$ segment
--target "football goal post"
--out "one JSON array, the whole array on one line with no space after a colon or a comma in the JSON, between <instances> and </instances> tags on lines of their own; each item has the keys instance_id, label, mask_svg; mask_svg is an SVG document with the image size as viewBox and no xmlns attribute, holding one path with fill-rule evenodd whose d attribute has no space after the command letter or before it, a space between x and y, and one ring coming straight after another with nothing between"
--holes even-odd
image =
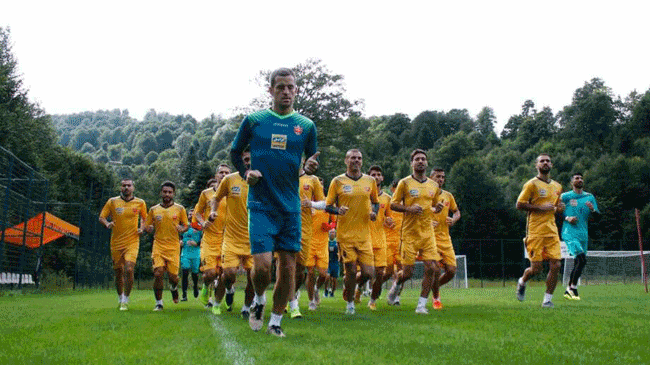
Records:
<instances>
[{"instance_id":1,"label":"football goal post","mask_svg":"<svg viewBox=\"0 0 650 365\"><path fill-rule=\"evenodd\" d=\"M643 283L643 276L642 265L639 251L588 251L587 256L587 262L579 281L580 285L618 283ZM574 257L565 257L564 263L563 278L562 282L564 286L568 285L571 272L574 266ZM644 258L647 263L650 258L650 252L644 252Z\"/></svg>"}]
</instances>

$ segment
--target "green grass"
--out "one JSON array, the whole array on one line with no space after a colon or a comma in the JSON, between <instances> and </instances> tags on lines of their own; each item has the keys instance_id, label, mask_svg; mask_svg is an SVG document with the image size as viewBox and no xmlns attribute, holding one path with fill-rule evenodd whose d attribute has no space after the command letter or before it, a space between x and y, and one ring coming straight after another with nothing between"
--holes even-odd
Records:
<instances>
[{"instance_id":1,"label":"green grass","mask_svg":"<svg viewBox=\"0 0 650 365\"><path fill-rule=\"evenodd\" d=\"M567 301L562 296L563 288L557 287L554 309L541 309L543 285L528 287L527 300L521 304L514 297L514 286L510 284L505 288L499 287L443 290L444 310L426 316L416 315L414 309L418 292L414 289L404 289L401 307L388 307L383 297L378 303L378 312L370 312L364 298L353 318L343 315L345 305L338 290L336 298L323 298L318 312L308 312L306 294L300 297L304 318L299 320L283 319L283 326L288 338L280 339L252 331L238 315L243 292L237 291L234 312L215 317L205 311L195 299L175 305L165 292L165 312L153 312L153 295L151 291L137 291L132 294L130 310L124 313L117 310L116 295L111 291L89 291L60 293L0 295L0 364L149 364L153 363L208 364L254 363L259 364L404 364L408 363L467 364L533 363L538 364L562 363L581 364L616 363L650 363L650 354L647 349L650 327L650 298L641 285L605 285L580 287L581 301Z\"/></svg>"}]
</instances>

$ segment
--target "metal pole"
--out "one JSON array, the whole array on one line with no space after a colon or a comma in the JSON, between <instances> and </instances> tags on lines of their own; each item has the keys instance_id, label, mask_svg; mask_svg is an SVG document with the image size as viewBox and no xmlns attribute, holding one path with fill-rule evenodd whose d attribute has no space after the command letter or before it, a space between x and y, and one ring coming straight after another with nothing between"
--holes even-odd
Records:
<instances>
[{"instance_id":1,"label":"metal pole","mask_svg":"<svg viewBox=\"0 0 650 365\"><path fill-rule=\"evenodd\" d=\"M19 269L19 277L18 288L21 289L22 287L22 280L24 272L25 261L25 257L27 250L27 245L26 247L27 239L27 229L29 217L31 216L30 210L31 200L31 194L33 179L34 172L32 169L30 172L30 178L28 183L27 194L28 199L24 208L23 209L24 214L22 215L25 219L23 229L22 249L21 249ZM45 218L43 214L43 219Z\"/></svg>"},{"instance_id":2,"label":"metal pole","mask_svg":"<svg viewBox=\"0 0 650 365\"><path fill-rule=\"evenodd\" d=\"M2 229L0 245L0 272L5 272L5 264L4 260L5 246L5 230L7 229L7 225L9 205L9 197L12 192L12 187L13 183L11 178L13 173L14 161L13 157L10 160L8 171L9 182L8 183L5 190L5 195L4 199L3 208L4 215L2 221Z\"/></svg>"},{"instance_id":3,"label":"metal pole","mask_svg":"<svg viewBox=\"0 0 650 365\"><path fill-rule=\"evenodd\" d=\"M505 270L505 263L504 250L503 239L500 239L501 257L502 273L503 287L507 286L506 285Z\"/></svg>"},{"instance_id":4,"label":"metal pole","mask_svg":"<svg viewBox=\"0 0 650 365\"><path fill-rule=\"evenodd\" d=\"M642 235L640 225L640 214L639 209L635 209L635 214L637 229L639 243L639 247L641 260L642 272L642 276L645 287L645 290L647 294L648 292L647 273L646 271L645 260L643 252L643 246Z\"/></svg>"}]
</instances>

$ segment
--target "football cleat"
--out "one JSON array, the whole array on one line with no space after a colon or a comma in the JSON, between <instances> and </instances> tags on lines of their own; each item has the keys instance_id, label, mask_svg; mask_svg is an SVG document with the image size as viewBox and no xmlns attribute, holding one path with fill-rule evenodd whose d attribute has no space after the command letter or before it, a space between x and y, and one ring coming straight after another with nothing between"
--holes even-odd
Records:
<instances>
[{"instance_id":1,"label":"football cleat","mask_svg":"<svg viewBox=\"0 0 650 365\"><path fill-rule=\"evenodd\" d=\"M548 302L543 302L541 306L543 307L541 308L554 308L554 304L550 301L546 301Z\"/></svg>"},{"instance_id":2,"label":"football cleat","mask_svg":"<svg viewBox=\"0 0 650 365\"><path fill-rule=\"evenodd\" d=\"M432 305L433 309L437 310L441 310L443 307L443 306L440 300L436 300L434 299L432 303Z\"/></svg>"},{"instance_id":3,"label":"football cleat","mask_svg":"<svg viewBox=\"0 0 650 365\"><path fill-rule=\"evenodd\" d=\"M246 310L242 310L241 313L241 317L245 320L249 320L250 316L250 312Z\"/></svg>"},{"instance_id":4,"label":"football cleat","mask_svg":"<svg viewBox=\"0 0 650 365\"><path fill-rule=\"evenodd\" d=\"M204 305L208 305L209 301L209 296L208 289L206 285L204 285L201 290L198 298L200 302Z\"/></svg>"},{"instance_id":5,"label":"football cleat","mask_svg":"<svg viewBox=\"0 0 650 365\"><path fill-rule=\"evenodd\" d=\"M429 312L427 308L423 306L419 306L415 308L415 313L420 314L429 314Z\"/></svg>"},{"instance_id":6,"label":"football cleat","mask_svg":"<svg viewBox=\"0 0 650 365\"><path fill-rule=\"evenodd\" d=\"M220 306L216 305L214 305L211 307L211 311L213 315L219 315L221 314L221 310Z\"/></svg>"},{"instance_id":7,"label":"football cleat","mask_svg":"<svg viewBox=\"0 0 650 365\"><path fill-rule=\"evenodd\" d=\"M186 302L188 300L187 297L188 296L182 296L180 300L182 302Z\"/></svg>"},{"instance_id":8,"label":"football cleat","mask_svg":"<svg viewBox=\"0 0 650 365\"><path fill-rule=\"evenodd\" d=\"M298 318L302 318L302 314L300 312L299 307L294 308L296 309L290 309L290 311L289 312L292 319Z\"/></svg>"},{"instance_id":9,"label":"football cleat","mask_svg":"<svg viewBox=\"0 0 650 365\"><path fill-rule=\"evenodd\" d=\"M154 311L162 311L163 309L163 305L159 304L156 304L156 305L153 310Z\"/></svg>"},{"instance_id":10,"label":"football cleat","mask_svg":"<svg viewBox=\"0 0 650 365\"><path fill-rule=\"evenodd\" d=\"M259 304L255 304L252 308L251 314L249 318L249 324L250 328L254 331L258 331L262 329L263 325L264 309L266 305Z\"/></svg>"},{"instance_id":11,"label":"football cleat","mask_svg":"<svg viewBox=\"0 0 650 365\"><path fill-rule=\"evenodd\" d=\"M315 311L317 308L317 304L314 302L310 302L308 308L311 311Z\"/></svg>"},{"instance_id":12,"label":"football cleat","mask_svg":"<svg viewBox=\"0 0 650 365\"><path fill-rule=\"evenodd\" d=\"M521 285L518 283L517 282L516 296L519 301L524 301L525 299L525 295L526 287L525 285Z\"/></svg>"},{"instance_id":13,"label":"football cleat","mask_svg":"<svg viewBox=\"0 0 650 365\"><path fill-rule=\"evenodd\" d=\"M128 303L124 302L120 303L120 305L119 310L122 311L128 311Z\"/></svg>"},{"instance_id":14,"label":"football cleat","mask_svg":"<svg viewBox=\"0 0 650 365\"><path fill-rule=\"evenodd\" d=\"M354 307L350 307L352 308L346 308L346 310L345 314L348 315L355 315L356 312Z\"/></svg>"},{"instance_id":15,"label":"football cleat","mask_svg":"<svg viewBox=\"0 0 650 365\"><path fill-rule=\"evenodd\" d=\"M368 302L368 307L370 310L375 311L377 310L376 303L371 301Z\"/></svg>"},{"instance_id":16,"label":"football cleat","mask_svg":"<svg viewBox=\"0 0 650 365\"><path fill-rule=\"evenodd\" d=\"M282 330L280 326L278 326L272 325L274 326L269 326L266 333L281 338L286 337Z\"/></svg>"}]
</instances>

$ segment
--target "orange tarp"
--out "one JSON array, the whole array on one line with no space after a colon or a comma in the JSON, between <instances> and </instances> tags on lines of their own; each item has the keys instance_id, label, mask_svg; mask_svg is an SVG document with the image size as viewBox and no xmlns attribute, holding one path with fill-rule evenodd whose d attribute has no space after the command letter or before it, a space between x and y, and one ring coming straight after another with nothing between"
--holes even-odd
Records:
<instances>
[{"instance_id":1,"label":"orange tarp","mask_svg":"<svg viewBox=\"0 0 650 365\"><path fill-rule=\"evenodd\" d=\"M27 221L27 228L25 232L25 223L21 223L12 227L8 228L4 231L4 241L10 243L18 245L22 245L24 236L26 246L30 248L37 248L41 243L41 231L43 235L42 244L46 244L63 236L71 237L78 240L80 232L79 227L73 225L49 213L40 213ZM45 216L45 222L42 221Z\"/></svg>"}]
</instances>

